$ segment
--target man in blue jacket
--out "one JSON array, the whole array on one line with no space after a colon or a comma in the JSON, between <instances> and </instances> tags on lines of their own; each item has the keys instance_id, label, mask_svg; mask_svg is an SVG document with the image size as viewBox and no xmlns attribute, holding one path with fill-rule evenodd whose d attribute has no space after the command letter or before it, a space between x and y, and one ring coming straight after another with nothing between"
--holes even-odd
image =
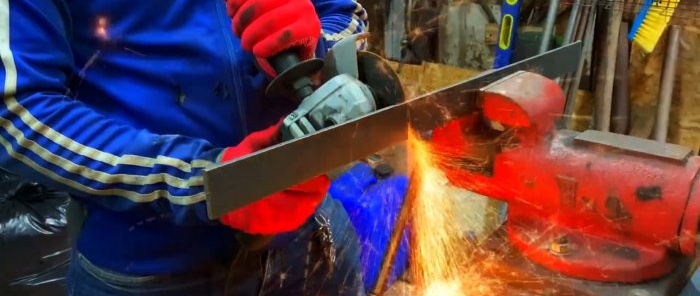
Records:
<instances>
[{"instance_id":1,"label":"man in blue jacket","mask_svg":"<svg viewBox=\"0 0 700 296\"><path fill-rule=\"evenodd\" d=\"M294 108L282 99L263 98L264 87L275 74L266 63L266 59L293 46L303 58L323 55L339 38L366 30L367 21L364 9L354 0L189 0L158 1L122 0L0 0L0 78L4 101L0 110L0 166L18 175L68 192L86 208L86 216L75 246L68 284L68 295L362 295L357 238L341 205L326 195L331 181L323 175L212 221L207 216L203 189L202 170L208 167L274 144L280 119ZM277 243L257 252L244 250L235 238L239 233L277 235ZM330 240L319 239L319 233L330 235Z\"/></svg>"}]
</instances>

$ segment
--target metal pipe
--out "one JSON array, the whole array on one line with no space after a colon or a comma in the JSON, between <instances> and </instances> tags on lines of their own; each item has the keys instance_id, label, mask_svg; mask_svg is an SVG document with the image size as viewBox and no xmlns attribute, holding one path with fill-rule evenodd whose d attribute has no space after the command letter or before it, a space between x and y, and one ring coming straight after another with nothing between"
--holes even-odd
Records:
<instances>
[{"instance_id":1,"label":"metal pipe","mask_svg":"<svg viewBox=\"0 0 700 296\"><path fill-rule=\"evenodd\" d=\"M577 19L578 17L581 0L576 0L572 6L569 19L567 25L565 34L564 39L564 44L568 44L572 42L575 28L576 28Z\"/></svg>"},{"instance_id":2,"label":"metal pipe","mask_svg":"<svg viewBox=\"0 0 700 296\"><path fill-rule=\"evenodd\" d=\"M569 20L568 20L565 34L563 42L564 45L571 43L572 41L576 25L578 21L579 7L581 0L577 0L572 6L570 13ZM561 78L556 78L555 81L561 85L564 90L570 85L571 76L572 75L568 74L564 76L563 84L561 81Z\"/></svg>"},{"instance_id":3,"label":"metal pipe","mask_svg":"<svg viewBox=\"0 0 700 296\"><path fill-rule=\"evenodd\" d=\"M579 10L575 27L574 28L572 40L583 40L586 30L587 26L588 14L592 11L591 4L588 2L579 5ZM592 0L590 3L594 3Z\"/></svg>"},{"instance_id":4,"label":"metal pipe","mask_svg":"<svg viewBox=\"0 0 700 296\"><path fill-rule=\"evenodd\" d=\"M588 25L587 26L589 13L592 10L590 5L581 5L579 2L579 5L571 38L571 41L577 40L583 40L583 46L584 52L586 47L586 40L584 40L585 35ZM577 77L581 78L578 71L575 73L568 75L564 81L562 88L567 95L566 107L564 116L565 120L570 121L571 119L572 103L574 103L571 98L570 93L573 86ZM582 63L584 55L582 53L581 59L577 62ZM576 82L577 86L578 82Z\"/></svg>"},{"instance_id":5,"label":"metal pipe","mask_svg":"<svg viewBox=\"0 0 700 296\"><path fill-rule=\"evenodd\" d=\"M589 6L584 9L585 21L581 25L582 28L581 33L583 41L583 51L578 66L577 70L567 90L567 98L565 106L564 117L566 120L566 127L569 129L574 129L575 124L574 120L575 110L575 106L577 95L584 69L587 60L591 61L585 57L590 56L593 46L593 40L595 28L595 23L597 15L596 10L594 10L594 6Z\"/></svg>"},{"instance_id":6,"label":"metal pipe","mask_svg":"<svg viewBox=\"0 0 700 296\"><path fill-rule=\"evenodd\" d=\"M679 42L681 30L680 26L672 25L669 29L669 36L662 75L660 89L660 93L657 111L655 128L654 133L654 140L661 142L666 142L667 136L670 113L676 70L677 58L679 50Z\"/></svg>"},{"instance_id":7,"label":"metal pipe","mask_svg":"<svg viewBox=\"0 0 700 296\"><path fill-rule=\"evenodd\" d=\"M600 44L602 51L598 62L599 67L596 71L594 128L597 130L606 132L610 131L610 127L612 108L612 101L615 71L617 48L620 29L620 24L622 20L622 2L616 2L609 5L613 5L607 11L607 32L603 39L604 44Z\"/></svg>"},{"instance_id":8,"label":"metal pipe","mask_svg":"<svg viewBox=\"0 0 700 296\"><path fill-rule=\"evenodd\" d=\"M376 296L381 296L385 292L391 270L396 257L397 251L408 223L410 217L413 211L418 188L419 182L415 168L411 173L409 179L409 186L400 210L395 222L386 251L383 257L381 268L374 288L369 295Z\"/></svg>"},{"instance_id":9,"label":"metal pipe","mask_svg":"<svg viewBox=\"0 0 700 296\"><path fill-rule=\"evenodd\" d=\"M556 15L558 10L559 0L549 0L549 6L544 29L539 50L539 54L545 53L549 50L549 46L551 41L551 37L553 33L553 29L556 18Z\"/></svg>"},{"instance_id":10,"label":"metal pipe","mask_svg":"<svg viewBox=\"0 0 700 296\"><path fill-rule=\"evenodd\" d=\"M628 28L628 23L623 21L620 26L620 31L618 39L618 44L615 71L615 82L613 89L613 100L611 126L611 131L620 134L627 134L629 129L629 46L629 42L627 38Z\"/></svg>"}]
</instances>

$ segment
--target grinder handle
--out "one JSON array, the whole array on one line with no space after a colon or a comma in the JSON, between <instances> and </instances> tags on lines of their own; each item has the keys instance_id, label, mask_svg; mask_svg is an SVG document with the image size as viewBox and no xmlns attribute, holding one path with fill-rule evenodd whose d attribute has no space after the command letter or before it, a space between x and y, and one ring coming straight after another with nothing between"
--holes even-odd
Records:
<instances>
[{"instance_id":1,"label":"grinder handle","mask_svg":"<svg viewBox=\"0 0 700 296\"><path fill-rule=\"evenodd\" d=\"M290 96L299 102L314 92L311 77L316 73L320 71L324 64L322 60L314 58L308 60L302 61L294 48L290 48L272 57L268 58L268 61L277 74L273 79L265 92L269 96L283 95Z\"/></svg>"},{"instance_id":2,"label":"grinder handle","mask_svg":"<svg viewBox=\"0 0 700 296\"><path fill-rule=\"evenodd\" d=\"M268 61L272 67L278 75L292 68L301 62L296 52L292 48L282 52L268 59Z\"/></svg>"}]
</instances>

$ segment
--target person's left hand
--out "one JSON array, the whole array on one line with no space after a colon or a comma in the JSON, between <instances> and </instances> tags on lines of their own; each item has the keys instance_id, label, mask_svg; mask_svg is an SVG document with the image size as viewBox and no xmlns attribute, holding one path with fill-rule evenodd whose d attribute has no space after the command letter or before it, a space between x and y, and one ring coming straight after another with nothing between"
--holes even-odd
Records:
<instances>
[{"instance_id":1,"label":"person's left hand","mask_svg":"<svg viewBox=\"0 0 700 296\"><path fill-rule=\"evenodd\" d=\"M324 174L307 180L284 190L272 194L262 199L238 209L229 212L223 215L220 220L223 224L247 234L258 235L274 235L292 231L303 225L313 214L325 197L330 184L330 179ZM251 133L235 146L227 148L221 153L220 162L224 163L259 150L277 143L279 136L279 130L282 123L282 119L275 124L265 129Z\"/></svg>"},{"instance_id":2,"label":"person's left hand","mask_svg":"<svg viewBox=\"0 0 700 296\"><path fill-rule=\"evenodd\" d=\"M321 23L313 5L310 0L226 0L228 13L232 20L232 29L235 35L241 39L243 49L253 53L262 69L269 75L273 77L277 75L276 71L272 68L267 59L288 49L294 48L302 61L313 57L319 39L321 35Z\"/></svg>"}]
</instances>

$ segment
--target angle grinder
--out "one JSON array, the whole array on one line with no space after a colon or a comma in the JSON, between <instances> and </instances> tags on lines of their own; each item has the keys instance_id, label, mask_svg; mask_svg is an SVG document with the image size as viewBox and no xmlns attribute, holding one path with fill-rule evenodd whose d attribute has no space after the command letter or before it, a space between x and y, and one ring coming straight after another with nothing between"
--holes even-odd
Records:
<instances>
[{"instance_id":1,"label":"angle grinder","mask_svg":"<svg viewBox=\"0 0 700 296\"><path fill-rule=\"evenodd\" d=\"M283 141L302 137L330 126L348 121L400 102L405 98L398 76L388 62L379 56L370 52L357 50L357 41L366 38L367 34L356 34L345 38L334 45L323 60L317 58L301 61L293 51L287 51L270 59L271 64L279 75L272 80L266 91L267 96L280 96L289 97L300 102L296 110L285 118L281 132ZM321 85L314 91L311 76L320 75Z\"/></svg>"},{"instance_id":2,"label":"angle grinder","mask_svg":"<svg viewBox=\"0 0 700 296\"><path fill-rule=\"evenodd\" d=\"M369 36L365 33L348 36L336 43L323 59L314 58L301 61L294 50L288 50L269 59L270 64L278 74L267 87L266 95L272 97L285 97L299 102L299 106L284 119L280 132L280 141L286 141L303 137L331 126L349 121L404 101L404 92L398 76L389 63L377 54L357 49L357 42ZM238 239L249 250L261 249L271 241L275 236L240 234ZM313 77L319 78L321 85L314 89Z\"/></svg>"}]
</instances>

